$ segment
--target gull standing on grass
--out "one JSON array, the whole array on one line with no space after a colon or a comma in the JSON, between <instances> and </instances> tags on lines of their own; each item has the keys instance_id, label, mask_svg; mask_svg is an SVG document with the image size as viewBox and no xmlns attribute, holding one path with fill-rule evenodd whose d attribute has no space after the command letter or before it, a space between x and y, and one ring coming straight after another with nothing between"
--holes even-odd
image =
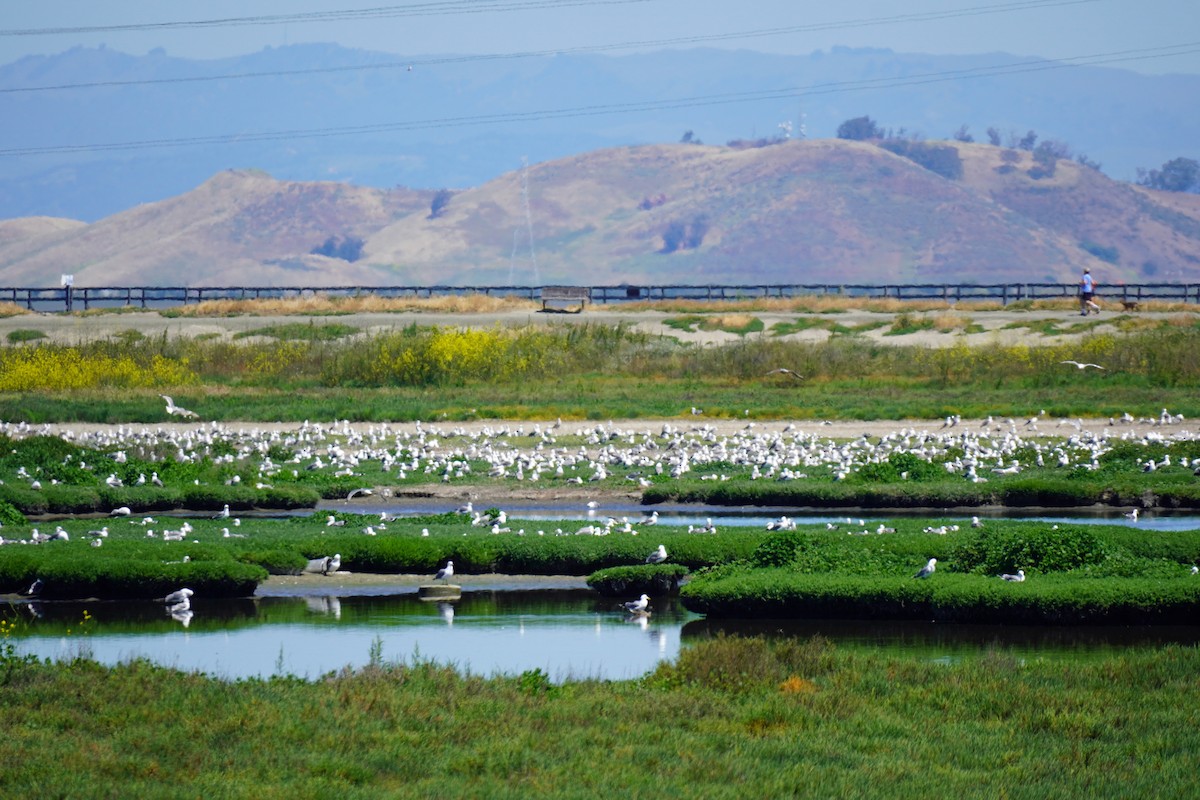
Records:
<instances>
[{"instance_id":1,"label":"gull standing on grass","mask_svg":"<svg viewBox=\"0 0 1200 800\"><path fill-rule=\"evenodd\" d=\"M1026 576L1023 569L1019 569L1015 574L1002 574L999 576L1002 580L1010 582L1023 582Z\"/></svg>"},{"instance_id":2,"label":"gull standing on grass","mask_svg":"<svg viewBox=\"0 0 1200 800\"><path fill-rule=\"evenodd\" d=\"M913 576L914 578L923 579L930 577L935 572L937 560L936 558L930 558L924 567Z\"/></svg>"},{"instance_id":3,"label":"gull standing on grass","mask_svg":"<svg viewBox=\"0 0 1200 800\"><path fill-rule=\"evenodd\" d=\"M660 544L657 549L647 556L645 559L645 564L660 564L666 561L668 557L668 555L664 545Z\"/></svg>"}]
</instances>

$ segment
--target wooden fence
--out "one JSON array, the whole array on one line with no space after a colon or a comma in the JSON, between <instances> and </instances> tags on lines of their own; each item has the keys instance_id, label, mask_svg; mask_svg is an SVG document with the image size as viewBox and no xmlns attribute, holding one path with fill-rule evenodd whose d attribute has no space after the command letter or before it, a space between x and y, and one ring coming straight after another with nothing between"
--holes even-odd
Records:
<instances>
[{"instance_id":1,"label":"wooden fence","mask_svg":"<svg viewBox=\"0 0 1200 800\"><path fill-rule=\"evenodd\" d=\"M544 286L345 286L341 287L68 287L46 288L0 287L0 302L6 301L39 311L67 311L125 307L160 309L212 300L274 299L320 296L374 296L388 298L427 298L441 296L479 294L541 300ZM624 285L588 287L592 304L608 304L650 300L728 300L814 296L833 296L908 300L977 301L996 301L1006 305L1015 301L1076 297L1077 284L1022 283L982 285L964 284L780 284L758 285ZM1200 304L1200 283L1147 283L1100 286L1098 295L1103 299L1138 302L1157 300Z\"/></svg>"}]
</instances>

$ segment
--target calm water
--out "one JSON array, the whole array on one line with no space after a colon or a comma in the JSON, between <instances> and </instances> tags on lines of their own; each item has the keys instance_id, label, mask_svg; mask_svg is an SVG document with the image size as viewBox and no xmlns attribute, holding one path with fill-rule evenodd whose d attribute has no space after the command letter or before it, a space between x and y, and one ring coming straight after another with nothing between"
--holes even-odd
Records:
<instances>
[{"instance_id":1,"label":"calm water","mask_svg":"<svg viewBox=\"0 0 1200 800\"><path fill-rule=\"evenodd\" d=\"M1042 521L1054 524L1090 524L1123 525L1146 530L1191 530L1200 528L1200 516L1192 510L1178 512L1167 510L1145 511L1136 523L1124 518L1125 507L1091 507L1060 512L1043 508L1033 509L1007 508L980 510L908 509L899 510L855 509L841 510L752 506L738 507L689 504L662 504L649 506L632 503L608 503L596 509L587 509L582 502L553 504L511 501L501 504L510 518L545 522L547 532L557 526L568 530L567 522L603 521L610 516L636 524L646 515L658 510L660 525L683 526L704 524L710 518L716 526L761 527L785 514L802 524L838 523L849 517L875 523L904 518L925 518L967 523L976 515L984 519L1018 519ZM322 503L319 510L372 514L383 512L405 516L446 513L458 507L457 503L440 500L390 500L365 504L341 501ZM484 510L490 504L476 503L477 510Z\"/></svg>"},{"instance_id":2,"label":"calm water","mask_svg":"<svg viewBox=\"0 0 1200 800\"><path fill-rule=\"evenodd\" d=\"M904 622L737 620L708 620L688 612L672 599L655 600L650 618L631 619L616 602L584 590L467 591L454 603L422 602L412 588L373 588L354 595L261 596L232 602L193 598L193 614L173 620L158 603L146 602L40 603L13 609L32 621L16 641L21 651L59 660L85 654L108 665L143 657L160 664L230 678L289 674L312 678L346 667L364 667L376 650L386 662L430 659L482 675L541 669L553 679L586 678L624 679L644 675L662 660L673 660L686 643L718 632L829 638L840 646L893 649L938 660L957 658L998 647L1021 657L1078 659L1119 649L1177 643L1200 645L1200 627L1074 628L1033 628ZM657 505L661 525L701 525L710 517L717 526L761 527L785 513L803 523L839 522L849 515L868 524L911 516L968 521L971 515L936 511L886 512ZM1152 531L1200 529L1200 516L1157 512L1132 523L1116 509L1074 510L1068 515L1008 509L994 517L1035 519L1058 524L1121 524ZM505 503L511 517L566 528L575 521L626 517L635 523L649 508L629 503L590 510L582 506ZM407 515L445 512L454 506L443 501L390 501L386 504L333 503L322 508ZM80 630L84 610L93 618Z\"/></svg>"},{"instance_id":3,"label":"calm water","mask_svg":"<svg viewBox=\"0 0 1200 800\"><path fill-rule=\"evenodd\" d=\"M805 637L821 635L844 647L889 649L940 660L954 659L998 647L1021 657L1077 659L1121 649L1176 643L1200 644L1200 627L1113 627L1039 628L898 622L745 620L709 620L689 613L672 600L654 601L650 618L630 618L614 600L601 599L588 590L473 591L452 604L421 601L410 588L399 593L364 596L311 595L228 601L193 600L194 613L186 622L170 618L159 603L146 602L41 603L28 633L15 641L21 651L59 660L85 654L107 665L143 657L163 665L230 678L284 674L313 678L346 667L364 667L376 648L385 661L407 661L417 657L455 665L465 671L486 675L541 669L553 679L584 678L626 679L646 674L661 660L673 660L686 643L721 632ZM79 632L85 609L93 618Z\"/></svg>"}]
</instances>

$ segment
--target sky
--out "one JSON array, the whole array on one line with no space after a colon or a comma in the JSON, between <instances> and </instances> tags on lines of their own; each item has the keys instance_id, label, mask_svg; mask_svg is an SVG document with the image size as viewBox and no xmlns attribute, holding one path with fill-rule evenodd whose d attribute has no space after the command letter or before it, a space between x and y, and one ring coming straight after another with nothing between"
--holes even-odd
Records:
<instances>
[{"instance_id":1,"label":"sky","mask_svg":"<svg viewBox=\"0 0 1200 800\"><path fill-rule=\"evenodd\" d=\"M75 46L104 46L136 55L161 47L173 56L200 59L234 56L288 44L324 42L403 55L503 53L597 47L614 54L672 46L705 46L802 55L838 46L886 48L899 52L943 54L1007 53L1060 60L1103 55L1105 64L1146 73L1200 73L1200 2L1196 0L908 0L842 0L836 3L788 0L408 0L400 4L377 0L221 0L185 4L163 0L49 0L20 3L8 0L0 17L0 65L33 54L54 54Z\"/></svg>"}]
</instances>

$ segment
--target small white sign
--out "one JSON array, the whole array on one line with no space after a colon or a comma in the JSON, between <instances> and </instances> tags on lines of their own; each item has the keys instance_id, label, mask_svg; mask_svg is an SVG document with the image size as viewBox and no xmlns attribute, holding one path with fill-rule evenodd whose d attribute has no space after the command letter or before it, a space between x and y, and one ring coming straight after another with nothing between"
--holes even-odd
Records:
<instances>
[{"instance_id":1,"label":"small white sign","mask_svg":"<svg viewBox=\"0 0 1200 800\"><path fill-rule=\"evenodd\" d=\"M73 286L74 280L73 274L62 274L61 279L61 286L67 287Z\"/></svg>"}]
</instances>

